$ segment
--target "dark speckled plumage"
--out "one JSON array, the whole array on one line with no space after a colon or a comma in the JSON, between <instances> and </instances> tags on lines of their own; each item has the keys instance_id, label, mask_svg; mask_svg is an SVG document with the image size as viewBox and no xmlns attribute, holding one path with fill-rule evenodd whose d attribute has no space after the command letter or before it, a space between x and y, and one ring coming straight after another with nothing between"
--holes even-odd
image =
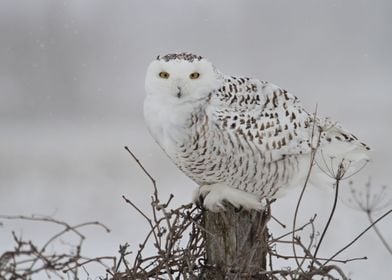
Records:
<instances>
[{"instance_id":1,"label":"dark speckled plumage","mask_svg":"<svg viewBox=\"0 0 392 280\"><path fill-rule=\"evenodd\" d=\"M326 119L316 118L302 107L298 98L278 86L257 79L224 75L214 68L214 77L219 86L214 88L202 99L197 99L197 104L185 103L189 111L181 111L181 116L171 115L168 121L178 120L179 124L174 124L172 136L170 127L166 128L166 132L158 142L181 170L201 186L219 183L262 197L274 197L281 190L297 184L305 177L309 166L311 150L319 142L320 151L323 156L351 161L367 157L366 153L369 148L335 122ZM175 60L200 63L206 60L200 56L187 53L169 54L156 59L165 63L170 63ZM159 128L165 120L154 119L154 125ZM178 107L162 108L164 112L176 111ZM164 106L157 102L155 109ZM157 98L162 94L158 91Z\"/></svg>"}]
</instances>

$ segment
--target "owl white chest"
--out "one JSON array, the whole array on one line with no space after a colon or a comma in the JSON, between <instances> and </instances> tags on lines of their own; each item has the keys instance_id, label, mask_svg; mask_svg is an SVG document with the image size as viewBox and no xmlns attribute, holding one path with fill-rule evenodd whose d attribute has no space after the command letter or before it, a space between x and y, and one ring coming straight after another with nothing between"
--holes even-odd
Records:
<instances>
[{"instance_id":1,"label":"owl white chest","mask_svg":"<svg viewBox=\"0 0 392 280\"><path fill-rule=\"evenodd\" d=\"M157 97L158 96L147 96L144 102L144 117L148 128L151 134L164 151L172 158L176 154L179 144L186 142L191 137L189 127L190 117L197 104L187 103L180 103L170 99Z\"/></svg>"}]
</instances>

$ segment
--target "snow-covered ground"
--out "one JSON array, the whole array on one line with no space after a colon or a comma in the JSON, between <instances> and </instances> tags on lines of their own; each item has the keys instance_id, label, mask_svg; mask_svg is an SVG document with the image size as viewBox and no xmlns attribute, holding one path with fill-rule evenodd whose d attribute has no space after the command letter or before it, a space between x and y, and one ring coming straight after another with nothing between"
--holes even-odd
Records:
<instances>
[{"instance_id":1,"label":"snow-covered ground","mask_svg":"<svg viewBox=\"0 0 392 280\"><path fill-rule=\"evenodd\" d=\"M330 1L316 4L310 1L250 1L245 3L236 1L212 1L205 4L199 1L140 2L132 1L110 3L106 1L37 1L18 4L14 1L1 1L0 9L0 215L47 215L72 223L98 220L113 230L110 234L96 228L86 229L85 255L115 255L119 244L129 242L136 248L148 228L141 217L122 201L121 195L126 195L142 208L148 210L152 188L148 180L122 147L128 145L157 180L162 197L173 193L177 204L189 202L195 184L176 169L152 140L143 124L142 109L144 74L147 64L159 53L188 50L207 56L224 72L254 76L276 83L297 95L310 111L317 102L320 115L332 116L374 148L373 161L354 180L360 188L370 175L374 185L392 185L390 162L392 152L390 148L392 111L392 87L390 76L392 72L390 3L386 1ZM392 273L391 257L371 230L342 255L341 259L366 256L368 260L343 265L344 271L350 272L353 279L388 279ZM336 216L319 255L329 256L348 242L368 225L365 215L339 203ZM27 222L2 221L0 228L0 253L12 246L11 229L27 238L41 242L55 229ZM316 211L319 215L317 226L321 229L332 203L333 192L310 188L300 213L304 222ZM273 211L275 217L290 225L299 190L294 190L275 204ZM392 245L392 217L388 217L379 225L388 242ZM274 231L280 230L276 224L270 223ZM342 190L342 197L348 196L348 191ZM95 266L94 273L100 273Z\"/></svg>"}]
</instances>

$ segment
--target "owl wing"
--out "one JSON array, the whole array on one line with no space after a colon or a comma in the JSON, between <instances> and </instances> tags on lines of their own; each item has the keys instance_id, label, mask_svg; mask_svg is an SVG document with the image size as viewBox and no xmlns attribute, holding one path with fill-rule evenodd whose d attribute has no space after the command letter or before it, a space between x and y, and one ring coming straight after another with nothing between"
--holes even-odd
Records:
<instances>
[{"instance_id":1,"label":"owl wing","mask_svg":"<svg viewBox=\"0 0 392 280\"><path fill-rule=\"evenodd\" d=\"M296 154L311 153L310 140L312 133L312 116L305 111L300 104L298 99L286 91L272 84L253 79L232 77L227 79L225 85L218 89L215 94L211 97L209 115L211 120L218 129L227 135L228 142L236 143L239 150L250 149L254 152L259 152L267 162L278 160L290 155Z\"/></svg>"},{"instance_id":2,"label":"owl wing","mask_svg":"<svg viewBox=\"0 0 392 280\"><path fill-rule=\"evenodd\" d=\"M241 153L248 152L257 153L264 158L265 162L270 162L282 159L287 156L294 155L307 154L311 153L312 141L314 147L319 140L320 146L330 153L336 151L335 147L340 146L338 153L344 154L348 151L356 150L361 152L369 149L366 145L358 141L356 137L328 119L322 120L305 111L301 105L298 98L275 85L254 79L231 77L225 79L225 84L211 96L207 112L211 121L226 138L228 143Z\"/></svg>"}]
</instances>

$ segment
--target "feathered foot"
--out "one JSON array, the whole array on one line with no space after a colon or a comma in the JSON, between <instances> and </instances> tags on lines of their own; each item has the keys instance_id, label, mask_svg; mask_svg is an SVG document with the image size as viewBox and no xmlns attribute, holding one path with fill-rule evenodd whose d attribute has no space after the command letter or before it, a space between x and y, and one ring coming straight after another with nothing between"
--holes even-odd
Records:
<instances>
[{"instance_id":1,"label":"feathered foot","mask_svg":"<svg viewBox=\"0 0 392 280\"><path fill-rule=\"evenodd\" d=\"M264 199L260 199L257 195L233 188L221 183L215 183L217 184L205 185L201 186L194 192L193 197L193 202L200 207L203 208L203 207L210 211L215 212L225 211L225 201L233 205L239 211L242 209L262 211L266 208L268 202Z\"/></svg>"}]
</instances>

